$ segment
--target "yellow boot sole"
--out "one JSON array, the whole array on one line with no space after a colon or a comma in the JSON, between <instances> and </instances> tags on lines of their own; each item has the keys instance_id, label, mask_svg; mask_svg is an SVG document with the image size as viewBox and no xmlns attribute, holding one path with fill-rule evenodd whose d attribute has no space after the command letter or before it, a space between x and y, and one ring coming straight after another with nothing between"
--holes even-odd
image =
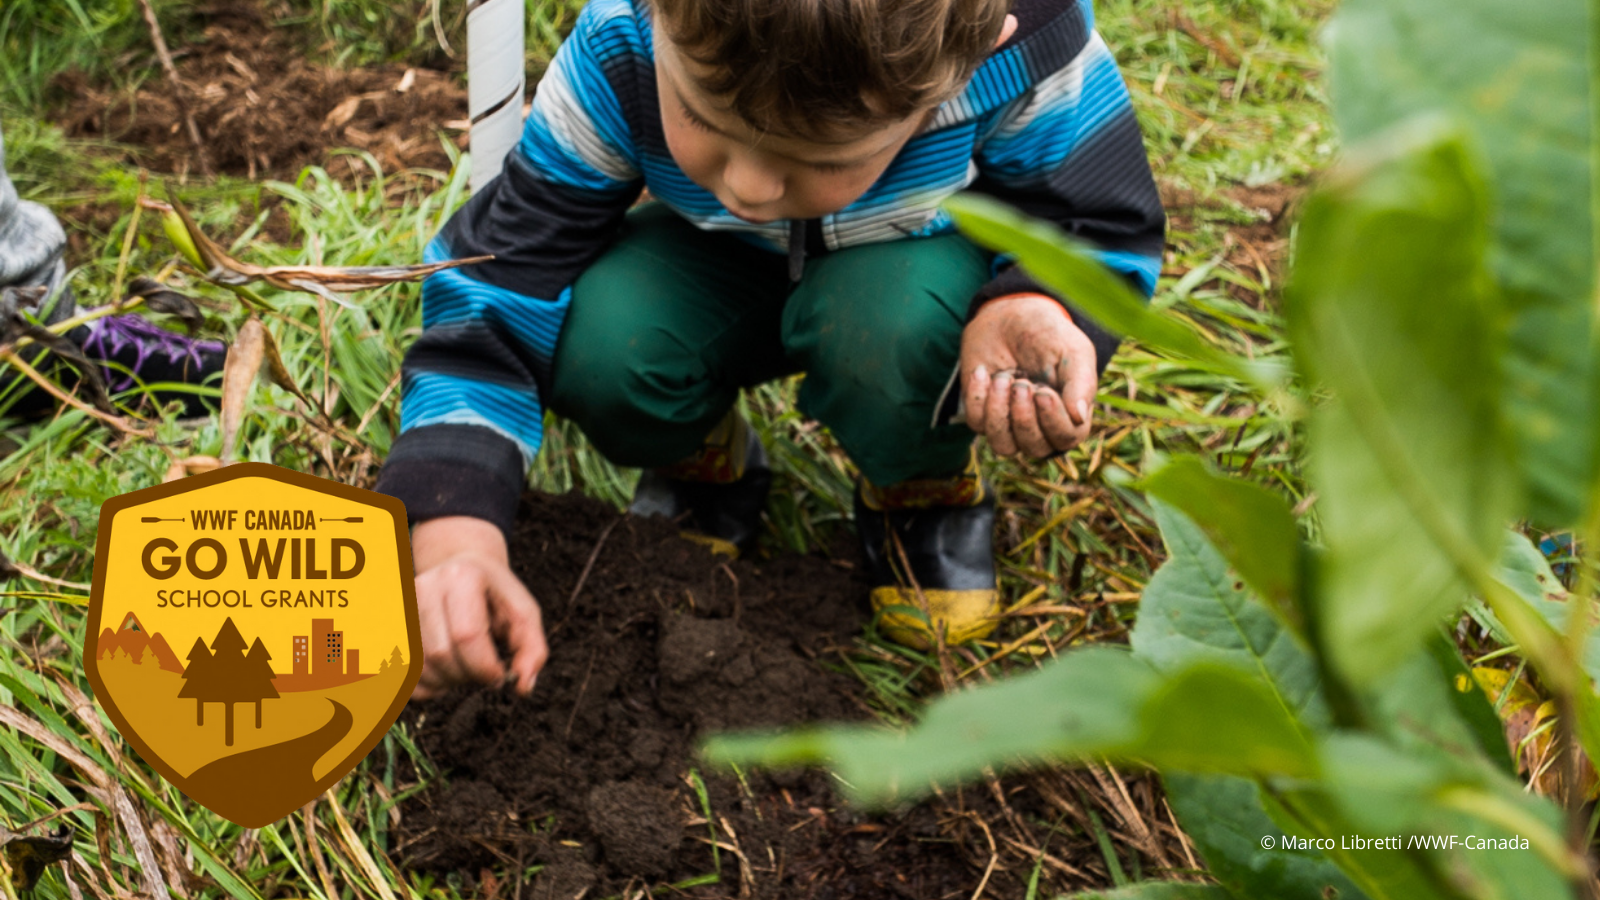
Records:
<instances>
[{"instance_id":1,"label":"yellow boot sole","mask_svg":"<svg viewBox=\"0 0 1600 900\"><path fill-rule=\"evenodd\" d=\"M998 591L994 589L921 589L921 596L926 598L928 608L925 622L917 590L887 585L872 589L871 601L881 632L896 643L919 650L927 650L933 647L935 630L943 629L947 646L954 646L987 637L996 627L1000 610Z\"/></svg>"}]
</instances>

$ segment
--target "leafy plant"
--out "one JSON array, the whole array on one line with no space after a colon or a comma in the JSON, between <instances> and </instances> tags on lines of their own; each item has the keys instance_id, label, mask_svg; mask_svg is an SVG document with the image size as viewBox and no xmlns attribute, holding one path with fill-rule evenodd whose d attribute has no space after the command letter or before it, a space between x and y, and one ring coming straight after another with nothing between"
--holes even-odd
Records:
<instances>
[{"instance_id":1,"label":"leafy plant","mask_svg":"<svg viewBox=\"0 0 1600 900\"><path fill-rule=\"evenodd\" d=\"M1596 143L1589 132L1600 68L1591 68L1587 4L1565 0L1515 14L1485 0L1349 0L1330 29L1335 112L1352 147L1343 166L1304 204L1286 310L1299 392L1261 362L1232 359L1175 320L1143 309L1129 291L1097 273L1072 239L977 197L950 204L962 226L1143 344L1254 386L1287 417L1308 408L1309 476L1318 498L1318 540L1306 541L1287 502L1271 490L1217 473L1199 457L1177 457L1144 479L1170 557L1145 590L1131 648L1081 648L1022 676L938 700L910 733L854 726L716 739L705 750L716 761L829 764L858 797L883 804L1005 764L1104 757L1156 767L1219 887L1137 887L1111 896L1457 898L1594 896L1587 821L1523 789L1493 710L1442 627L1475 596L1480 619L1509 638L1556 698L1566 760L1600 751L1600 707L1589 666L1595 586L1590 563L1580 559L1578 590L1563 600L1548 596L1557 579L1537 550L1505 527L1515 519L1578 529L1584 550L1600 539L1595 450L1594 220Z\"/></svg>"}]
</instances>

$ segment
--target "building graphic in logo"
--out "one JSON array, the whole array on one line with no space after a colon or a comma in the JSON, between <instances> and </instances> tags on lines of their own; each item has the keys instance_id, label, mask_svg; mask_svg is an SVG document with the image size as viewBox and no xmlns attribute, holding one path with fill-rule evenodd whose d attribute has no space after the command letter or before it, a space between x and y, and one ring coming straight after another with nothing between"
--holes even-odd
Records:
<instances>
[{"instance_id":1,"label":"building graphic in logo","mask_svg":"<svg viewBox=\"0 0 1600 900\"><path fill-rule=\"evenodd\" d=\"M421 651L404 508L394 499L264 464L242 464L108 500L102 512L84 661L97 698L140 755L193 800L248 828L266 825L318 796L358 763L393 724L420 676ZM383 662L364 670L361 656Z\"/></svg>"}]
</instances>

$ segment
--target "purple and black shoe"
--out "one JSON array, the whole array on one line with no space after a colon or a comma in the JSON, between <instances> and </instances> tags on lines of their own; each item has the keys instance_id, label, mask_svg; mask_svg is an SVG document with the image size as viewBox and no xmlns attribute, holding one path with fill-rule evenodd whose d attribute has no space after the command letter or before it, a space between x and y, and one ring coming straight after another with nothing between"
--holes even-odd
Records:
<instances>
[{"instance_id":1,"label":"purple and black shoe","mask_svg":"<svg viewBox=\"0 0 1600 900\"><path fill-rule=\"evenodd\" d=\"M137 315L125 314L104 317L92 321L71 336L89 358L100 363L108 389L114 394L141 386L172 385L150 391L156 404L162 407L176 400L184 404L183 417L205 416L218 407L215 399L178 386L203 384L223 371L227 348L221 341L195 339L165 329Z\"/></svg>"}]
</instances>

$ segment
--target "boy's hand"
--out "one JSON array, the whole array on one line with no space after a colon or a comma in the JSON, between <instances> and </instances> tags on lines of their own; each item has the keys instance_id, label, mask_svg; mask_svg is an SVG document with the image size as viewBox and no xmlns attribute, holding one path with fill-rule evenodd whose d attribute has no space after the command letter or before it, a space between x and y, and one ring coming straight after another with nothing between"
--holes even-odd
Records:
<instances>
[{"instance_id":1,"label":"boy's hand","mask_svg":"<svg viewBox=\"0 0 1600 900\"><path fill-rule=\"evenodd\" d=\"M987 301L963 332L960 365L966 421L974 431L987 437L996 453L1007 457L1019 452L1041 458L1069 449L1087 437L1091 426L1091 407L1098 383L1096 352L1091 342L1058 302L1041 294L1016 294ZM1048 374L1049 386L1012 374L1017 372Z\"/></svg>"},{"instance_id":2,"label":"boy's hand","mask_svg":"<svg viewBox=\"0 0 1600 900\"><path fill-rule=\"evenodd\" d=\"M464 682L501 683L509 671L495 643L498 637L511 654L509 672L515 676L518 693L529 694L548 655L540 608L532 595L509 568L506 542L500 529L488 521L464 515L427 520L415 526L412 540L416 572L416 589L425 665L413 698L426 699Z\"/></svg>"}]
</instances>

